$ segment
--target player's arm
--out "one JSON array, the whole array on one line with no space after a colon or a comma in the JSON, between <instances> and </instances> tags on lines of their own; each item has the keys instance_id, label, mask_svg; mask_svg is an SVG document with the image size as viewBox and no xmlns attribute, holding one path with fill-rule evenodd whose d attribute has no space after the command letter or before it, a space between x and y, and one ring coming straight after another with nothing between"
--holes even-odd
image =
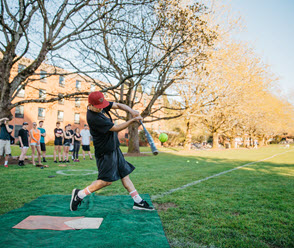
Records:
<instances>
[{"instance_id":1,"label":"player's arm","mask_svg":"<svg viewBox=\"0 0 294 248\"><path fill-rule=\"evenodd\" d=\"M13 130L13 129L9 127L8 122L6 125L7 132L11 134Z\"/></svg>"},{"instance_id":2,"label":"player's arm","mask_svg":"<svg viewBox=\"0 0 294 248\"><path fill-rule=\"evenodd\" d=\"M21 147L23 147L23 144L21 136L18 136L18 137Z\"/></svg>"},{"instance_id":3,"label":"player's arm","mask_svg":"<svg viewBox=\"0 0 294 248\"><path fill-rule=\"evenodd\" d=\"M141 119L142 120L144 119L140 116L138 116L136 117L131 119L123 123L116 125L115 125L110 129L109 130L109 131L118 132L128 127L131 123L137 121L138 123Z\"/></svg>"},{"instance_id":4,"label":"player's arm","mask_svg":"<svg viewBox=\"0 0 294 248\"><path fill-rule=\"evenodd\" d=\"M120 109L130 113L133 117L135 117L140 116L139 112L135 110L134 110L128 106L124 104L120 103L113 102L113 104L111 108L114 109Z\"/></svg>"}]
</instances>

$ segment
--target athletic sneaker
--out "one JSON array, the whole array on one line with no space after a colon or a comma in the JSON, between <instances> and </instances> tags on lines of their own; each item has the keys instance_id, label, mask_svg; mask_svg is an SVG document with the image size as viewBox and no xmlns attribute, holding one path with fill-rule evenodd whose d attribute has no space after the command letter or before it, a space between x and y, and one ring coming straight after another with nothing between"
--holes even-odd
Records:
<instances>
[{"instance_id":1,"label":"athletic sneaker","mask_svg":"<svg viewBox=\"0 0 294 248\"><path fill-rule=\"evenodd\" d=\"M56 159L54 162L55 163L57 163Z\"/></svg>"},{"instance_id":2,"label":"athletic sneaker","mask_svg":"<svg viewBox=\"0 0 294 248\"><path fill-rule=\"evenodd\" d=\"M24 166L25 165L23 161L19 161L18 164L20 166Z\"/></svg>"},{"instance_id":3,"label":"athletic sneaker","mask_svg":"<svg viewBox=\"0 0 294 248\"><path fill-rule=\"evenodd\" d=\"M152 211L155 209L152 207L150 207L148 203L144 200L143 200L139 203L134 202L134 204L133 209L138 210L143 210Z\"/></svg>"},{"instance_id":4,"label":"athletic sneaker","mask_svg":"<svg viewBox=\"0 0 294 248\"><path fill-rule=\"evenodd\" d=\"M8 168L8 165L4 165L4 167Z\"/></svg>"},{"instance_id":5,"label":"athletic sneaker","mask_svg":"<svg viewBox=\"0 0 294 248\"><path fill-rule=\"evenodd\" d=\"M70 210L72 211L76 211L79 205L81 205L83 199L82 199L78 197L78 192L81 190L79 189L73 189L72 194L72 196L70 204Z\"/></svg>"},{"instance_id":6,"label":"athletic sneaker","mask_svg":"<svg viewBox=\"0 0 294 248\"><path fill-rule=\"evenodd\" d=\"M62 163L66 163L68 161L65 160L63 161L62 162Z\"/></svg>"},{"instance_id":7,"label":"athletic sneaker","mask_svg":"<svg viewBox=\"0 0 294 248\"><path fill-rule=\"evenodd\" d=\"M43 158L43 162L47 163L45 162L47 162L45 158Z\"/></svg>"},{"instance_id":8,"label":"athletic sneaker","mask_svg":"<svg viewBox=\"0 0 294 248\"><path fill-rule=\"evenodd\" d=\"M65 162L70 163L70 161L68 160Z\"/></svg>"}]
</instances>

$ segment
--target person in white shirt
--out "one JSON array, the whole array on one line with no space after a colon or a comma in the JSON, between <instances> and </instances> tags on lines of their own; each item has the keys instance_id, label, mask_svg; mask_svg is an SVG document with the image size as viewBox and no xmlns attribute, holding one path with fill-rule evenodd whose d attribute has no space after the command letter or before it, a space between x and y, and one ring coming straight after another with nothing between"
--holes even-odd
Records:
<instances>
[{"instance_id":1,"label":"person in white shirt","mask_svg":"<svg viewBox=\"0 0 294 248\"><path fill-rule=\"evenodd\" d=\"M85 161L85 152L87 152L90 158L90 160L93 160L90 149L91 136L88 125L86 124L85 123L84 128L80 133L82 137L82 148L83 158Z\"/></svg>"}]
</instances>

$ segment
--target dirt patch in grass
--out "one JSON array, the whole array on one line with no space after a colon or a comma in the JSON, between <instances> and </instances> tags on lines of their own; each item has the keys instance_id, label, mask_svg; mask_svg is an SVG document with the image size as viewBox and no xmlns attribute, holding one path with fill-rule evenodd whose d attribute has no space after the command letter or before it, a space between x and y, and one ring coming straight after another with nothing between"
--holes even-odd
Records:
<instances>
[{"instance_id":1,"label":"dirt patch in grass","mask_svg":"<svg viewBox=\"0 0 294 248\"><path fill-rule=\"evenodd\" d=\"M176 208L177 206L177 205L171 202L167 202L169 203L163 203L161 204L157 203L153 203L153 204L156 209L156 210L161 211L165 211L169 209L170 208Z\"/></svg>"}]
</instances>

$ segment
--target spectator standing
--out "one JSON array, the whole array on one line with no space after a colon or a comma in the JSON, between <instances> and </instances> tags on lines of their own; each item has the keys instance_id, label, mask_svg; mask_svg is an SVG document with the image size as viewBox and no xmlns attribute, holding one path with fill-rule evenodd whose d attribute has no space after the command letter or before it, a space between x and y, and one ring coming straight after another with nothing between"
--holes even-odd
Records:
<instances>
[{"instance_id":1,"label":"spectator standing","mask_svg":"<svg viewBox=\"0 0 294 248\"><path fill-rule=\"evenodd\" d=\"M40 145L42 154L42 158L43 162L47 162L46 159L46 148L45 141L46 131L43 127L43 123L44 123L43 121L39 121L39 125L38 129L39 129L41 134Z\"/></svg>"},{"instance_id":2,"label":"spectator standing","mask_svg":"<svg viewBox=\"0 0 294 248\"><path fill-rule=\"evenodd\" d=\"M43 166L41 162L41 154L40 143L41 135L40 131L37 127L37 123L35 122L33 122L33 127L30 131L30 135L31 139L30 143L32 151L32 163L34 166L41 167ZM37 150L38 163L36 166L34 158L35 154L35 150Z\"/></svg>"},{"instance_id":3,"label":"spectator standing","mask_svg":"<svg viewBox=\"0 0 294 248\"><path fill-rule=\"evenodd\" d=\"M74 151L73 155L74 159L74 162L80 162L78 158L79 155L80 145L82 138L80 133L80 129L78 128L75 129L74 138Z\"/></svg>"},{"instance_id":4,"label":"spectator standing","mask_svg":"<svg viewBox=\"0 0 294 248\"><path fill-rule=\"evenodd\" d=\"M9 119L5 117L1 119L0 120L1 125L0 138L0 157L5 155L5 159L4 166L7 167L8 167L8 162L9 154L11 154L10 139L11 134L13 130L13 126L11 125L9 125Z\"/></svg>"},{"instance_id":5,"label":"spectator standing","mask_svg":"<svg viewBox=\"0 0 294 248\"><path fill-rule=\"evenodd\" d=\"M88 152L88 154L91 160L93 160L90 149L91 136L88 125L86 123L84 126L84 129L82 129L80 135L81 133L82 141L82 148L83 158L85 161L85 152Z\"/></svg>"},{"instance_id":6,"label":"spectator standing","mask_svg":"<svg viewBox=\"0 0 294 248\"><path fill-rule=\"evenodd\" d=\"M54 146L55 144L54 151L54 162L57 163L56 156L56 152L58 152L58 158L60 163L61 161L61 153L63 137L63 131L60 127L60 122L56 122L56 128L54 130L55 137Z\"/></svg>"},{"instance_id":7,"label":"spectator standing","mask_svg":"<svg viewBox=\"0 0 294 248\"><path fill-rule=\"evenodd\" d=\"M27 130L28 126L28 122L24 122L22 127L19 131L18 134L19 144L21 151L21 155L19 156L19 160L18 165L20 166L24 166L24 160L27 152L29 148L29 131Z\"/></svg>"},{"instance_id":8,"label":"spectator standing","mask_svg":"<svg viewBox=\"0 0 294 248\"><path fill-rule=\"evenodd\" d=\"M70 128L70 124L66 126L64 132L64 142L63 146L64 144L63 151L63 163L69 163L69 158L68 160L69 154L70 145L72 144L73 135L73 132L69 132L73 130L69 130Z\"/></svg>"},{"instance_id":9,"label":"spectator standing","mask_svg":"<svg viewBox=\"0 0 294 248\"><path fill-rule=\"evenodd\" d=\"M73 139L74 135L74 132L71 127L71 124L66 125L68 126L68 133L69 131L72 136L71 142L69 150L69 152L72 152L72 160L74 160L73 154L74 150L74 137Z\"/></svg>"}]
</instances>

